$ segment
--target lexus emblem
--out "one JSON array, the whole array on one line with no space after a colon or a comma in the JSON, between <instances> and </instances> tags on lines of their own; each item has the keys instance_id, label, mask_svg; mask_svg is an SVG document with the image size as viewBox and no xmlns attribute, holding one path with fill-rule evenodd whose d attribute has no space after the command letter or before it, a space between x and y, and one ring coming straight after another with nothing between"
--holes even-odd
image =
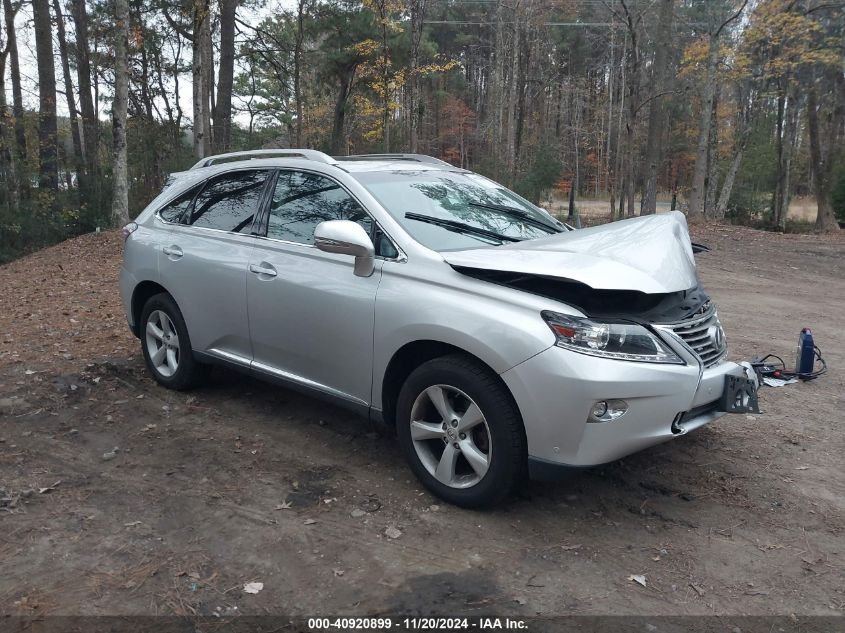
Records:
<instances>
[{"instance_id":1,"label":"lexus emblem","mask_svg":"<svg viewBox=\"0 0 845 633\"><path fill-rule=\"evenodd\" d=\"M717 323L710 326L707 331L710 340L715 349L719 350L723 348L724 342L724 333L722 329L718 323Z\"/></svg>"}]
</instances>

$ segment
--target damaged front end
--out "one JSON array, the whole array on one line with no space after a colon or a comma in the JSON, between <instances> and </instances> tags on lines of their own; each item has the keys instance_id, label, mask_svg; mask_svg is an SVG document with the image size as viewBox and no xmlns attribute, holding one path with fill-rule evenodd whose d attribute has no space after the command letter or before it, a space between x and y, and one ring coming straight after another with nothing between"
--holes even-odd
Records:
<instances>
[{"instance_id":1,"label":"damaged front end","mask_svg":"<svg viewBox=\"0 0 845 633\"><path fill-rule=\"evenodd\" d=\"M715 309L709 297L699 284L685 219L682 214L676 212L668 215L639 218L498 248L451 252L445 258L456 271L471 277L548 298L571 306L589 319L638 323L672 337L684 345L708 368L726 358L725 337ZM637 359L632 352L631 359L648 361L647 357ZM659 350L654 350L656 359L662 356Z\"/></svg>"}]
</instances>

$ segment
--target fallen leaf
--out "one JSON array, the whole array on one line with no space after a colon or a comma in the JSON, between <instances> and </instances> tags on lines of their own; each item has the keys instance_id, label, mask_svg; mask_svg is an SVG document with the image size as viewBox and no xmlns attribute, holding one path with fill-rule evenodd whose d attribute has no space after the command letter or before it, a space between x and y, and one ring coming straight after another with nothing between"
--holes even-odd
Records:
<instances>
[{"instance_id":1,"label":"fallen leaf","mask_svg":"<svg viewBox=\"0 0 845 633\"><path fill-rule=\"evenodd\" d=\"M629 581L632 581L637 583L644 587L648 586L647 585L646 576L644 575L630 575L628 578Z\"/></svg>"},{"instance_id":2,"label":"fallen leaf","mask_svg":"<svg viewBox=\"0 0 845 633\"><path fill-rule=\"evenodd\" d=\"M703 597L706 593L705 589L695 584L689 582L689 586L697 593L699 597Z\"/></svg>"},{"instance_id":3,"label":"fallen leaf","mask_svg":"<svg viewBox=\"0 0 845 633\"><path fill-rule=\"evenodd\" d=\"M281 510L290 509L292 505L291 502L285 501L280 504L278 504L275 508L275 510Z\"/></svg>"},{"instance_id":4,"label":"fallen leaf","mask_svg":"<svg viewBox=\"0 0 845 633\"><path fill-rule=\"evenodd\" d=\"M304 525L311 525L316 523L318 522L314 519L310 518L306 519L303 522Z\"/></svg>"},{"instance_id":5,"label":"fallen leaf","mask_svg":"<svg viewBox=\"0 0 845 633\"><path fill-rule=\"evenodd\" d=\"M55 490L57 486L61 483L61 479L50 486L38 489L39 494L44 494L51 491Z\"/></svg>"},{"instance_id":6,"label":"fallen leaf","mask_svg":"<svg viewBox=\"0 0 845 633\"><path fill-rule=\"evenodd\" d=\"M246 583L243 587L243 592L250 594L256 594L263 590L264 586L262 582L252 582Z\"/></svg>"}]
</instances>

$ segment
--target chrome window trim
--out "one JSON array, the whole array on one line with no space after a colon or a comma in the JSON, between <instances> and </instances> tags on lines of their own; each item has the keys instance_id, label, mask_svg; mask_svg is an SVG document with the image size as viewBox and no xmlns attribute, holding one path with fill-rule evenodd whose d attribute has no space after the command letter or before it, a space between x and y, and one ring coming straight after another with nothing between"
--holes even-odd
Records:
<instances>
[{"instance_id":1,"label":"chrome window trim","mask_svg":"<svg viewBox=\"0 0 845 633\"><path fill-rule=\"evenodd\" d=\"M241 171L268 171L270 177L279 168L268 166L257 167L253 166L240 166L233 169L217 172L206 177L194 183L190 186L174 195L158 207L154 213L153 217L168 226L174 226L189 227L209 230L236 235L244 235L246 234L207 227L195 227L191 224L169 222L160 216L161 211L181 195L188 192L194 187L199 187L199 191L194 196L191 202L191 211L195 199L206 187L211 180Z\"/></svg>"},{"instance_id":2,"label":"chrome window trim","mask_svg":"<svg viewBox=\"0 0 845 633\"><path fill-rule=\"evenodd\" d=\"M252 233L240 233L207 227L198 227L191 225L168 223L162 220L165 223L184 230L188 229L193 230L207 231L229 235L233 236L248 237L254 238L259 237Z\"/></svg>"},{"instance_id":3,"label":"chrome window trim","mask_svg":"<svg viewBox=\"0 0 845 633\"><path fill-rule=\"evenodd\" d=\"M265 236L252 234L252 237L262 241L266 241L281 245L298 247L319 250L314 244L308 244L286 240L281 240L277 238L272 238ZM386 261L401 263L406 263L408 258L404 251L399 246L394 243L394 246L399 254L396 258L390 258L379 255L374 255L375 259Z\"/></svg>"}]
</instances>

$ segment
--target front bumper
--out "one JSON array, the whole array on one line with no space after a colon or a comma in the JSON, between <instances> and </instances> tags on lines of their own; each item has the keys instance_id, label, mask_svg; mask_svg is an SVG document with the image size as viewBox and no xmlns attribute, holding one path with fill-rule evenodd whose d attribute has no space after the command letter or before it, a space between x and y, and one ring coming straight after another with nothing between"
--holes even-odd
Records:
<instances>
[{"instance_id":1,"label":"front bumper","mask_svg":"<svg viewBox=\"0 0 845 633\"><path fill-rule=\"evenodd\" d=\"M726 374L745 376L744 368L728 361L705 370L690 357L686 365L672 365L626 362L583 355L556 347L552 347L500 375L516 400L523 418L528 442L529 461L534 475L553 466L583 467L607 463L698 428L722 416L714 404L722 394ZM629 407L624 416L612 422L587 423L589 412L597 400L624 399Z\"/></svg>"}]
</instances>

